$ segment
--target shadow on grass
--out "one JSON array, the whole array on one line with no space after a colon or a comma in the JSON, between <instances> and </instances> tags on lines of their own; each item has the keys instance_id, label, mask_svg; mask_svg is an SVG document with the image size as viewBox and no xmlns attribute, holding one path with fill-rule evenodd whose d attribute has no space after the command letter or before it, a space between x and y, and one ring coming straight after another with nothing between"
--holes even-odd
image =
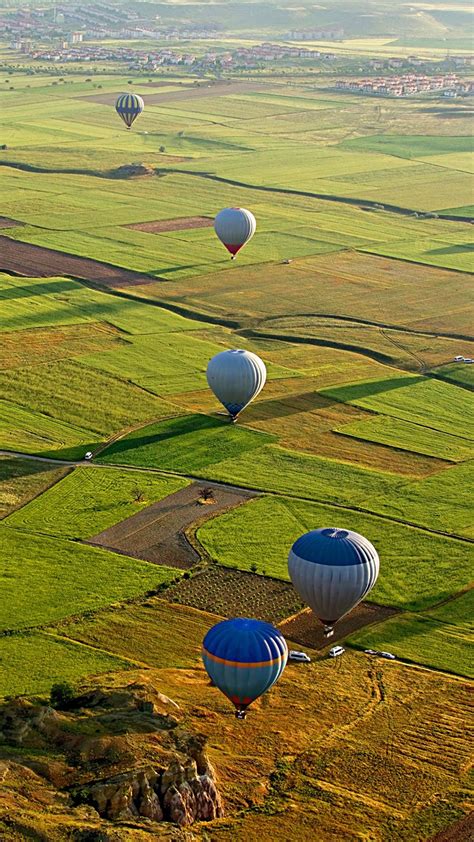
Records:
<instances>
[{"instance_id":1,"label":"shadow on grass","mask_svg":"<svg viewBox=\"0 0 474 842\"><path fill-rule=\"evenodd\" d=\"M195 414L196 415L188 415L173 419L169 422L163 421L145 427L142 431L153 430L147 435L133 433L129 436L113 443L103 451L100 458L107 462L108 457L124 452L141 448L150 444L157 445L167 440L184 436L202 431L225 427L229 428L228 422L223 419Z\"/></svg>"},{"instance_id":2,"label":"shadow on grass","mask_svg":"<svg viewBox=\"0 0 474 842\"><path fill-rule=\"evenodd\" d=\"M310 391L289 395L288 397L282 396L266 400L262 400L246 409L242 420L250 422L269 420L273 418L283 417L327 408L336 402L334 399L320 394L316 391Z\"/></svg>"},{"instance_id":3,"label":"shadow on grass","mask_svg":"<svg viewBox=\"0 0 474 842\"><path fill-rule=\"evenodd\" d=\"M22 477L26 477L51 470L52 466L47 463L36 462L27 458L9 457L5 456L0 458L0 481L6 481Z\"/></svg>"},{"instance_id":4,"label":"shadow on grass","mask_svg":"<svg viewBox=\"0 0 474 842\"><path fill-rule=\"evenodd\" d=\"M20 299L25 297L43 295L52 293L56 294L68 291L77 291L79 287L77 282L66 279L53 282L45 280L44 283L40 278L37 284L33 284L15 285L9 288L2 288L0 292L0 300L11 300Z\"/></svg>"},{"instance_id":5,"label":"shadow on grass","mask_svg":"<svg viewBox=\"0 0 474 842\"><path fill-rule=\"evenodd\" d=\"M430 254L448 254L469 253L474 251L474 245L469 243L465 244L457 244L446 247L431 250L426 253Z\"/></svg>"},{"instance_id":6,"label":"shadow on grass","mask_svg":"<svg viewBox=\"0 0 474 842\"><path fill-rule=\"evenodd\" d=\"M424 379L422 376L411 376L407 377L393 378L383 380L379 380L366 383L361 383L337 388L321 389L320 394L345 402L355 401L359 399L409 386L415 385Z\"/></svg>"}]
</instances>

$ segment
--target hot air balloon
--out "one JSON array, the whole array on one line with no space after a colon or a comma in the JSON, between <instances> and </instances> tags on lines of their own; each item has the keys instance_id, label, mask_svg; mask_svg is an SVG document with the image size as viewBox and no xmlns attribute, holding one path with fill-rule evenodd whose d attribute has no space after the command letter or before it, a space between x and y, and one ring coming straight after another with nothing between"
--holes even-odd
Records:
<instances>
[{"instance_id":1,"label":"hot air balloon","mask_svg":"<svg viewBox=\"0 0 474 842\"><path fill-rule=\"evenodd\" d=\"M302 535L293 545L289 553L288 568L292 583L301 597L311 608L320 621L324 624L325 637L333 635L334 624L357 605L370 591L376 582L379 571L379 556L373 545L363 536L353 531L336 528L320 528Z\"/></svg>"},{"instance_id":2,"label":"hot air balloon","mask_svg":"<svg viewBox=\"0 0 474 842\"><path fill-rule=\"evenodd\" d=\"M219 400L228 411L234 423L237 416L261 391L266 381L266 368L264 362L254 353L242 349L223 351L215 356L209 361L206 374L209 386Z\"/></svg>"},{"instance_id":3,"label":"hot air balloon","mask_svg":"<svg viewBox=\"0 0 474 842\"><path fill-rule=\"evenodd\" d=\"M122 119L128 129L129 129L135 120L144 110L144 101L140 96L130 93L124 93L117 99L115 107L117 112Z\"/></svg>"},{"instance_id":4,"label":"hot air balloon","mask_svg":"<svg viewBox=\"0 0 474 842\"><path fill-rule=\"evenodd\" d=\"M220 622L211 628L204 638L202 653L203 662L210 679L235 706L237 719L245 719L247 706L273 686L284 670L288 656L288 648L284 637L278 630L268 623L252 619L238 618Z\"/></svg>"},{"instance_id":5,"label":"hot air balloon","mask_svg":"<svg viewBox=\"0 0 474 842\"><path fill-rule=\"evenodd\" d=\"M251 239L255 232L256 228L256 220L252 213L246 209L242 208L226 208L219 212L216 217L214 223L214 228L217 236L231 255L231 259L235 259L237 252Z\"/></svg>"}]
</instances>

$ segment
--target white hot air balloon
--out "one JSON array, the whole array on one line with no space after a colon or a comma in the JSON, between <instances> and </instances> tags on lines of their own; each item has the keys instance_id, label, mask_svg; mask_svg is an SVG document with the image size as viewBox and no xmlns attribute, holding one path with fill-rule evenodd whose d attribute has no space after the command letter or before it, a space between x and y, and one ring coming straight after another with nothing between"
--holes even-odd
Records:
<instances>
[{"instance_id":1,"label":"white hot air balloon","mask_svg":"<svg viewBox=\"0 0 474 842\"><path fill-rule=\"evenodd\" d=\"M326 637L332 636L334 624L357 605L370 591L376 582L379 571L379 556L373 545L363 536L350 530L335 528L320 528L302 535L293 545L289 553L288 568L292 583L304 602L308 604L320 621L324 624Z\"/></svg>"},{"instance_id":2,"label":"white hot air balloon","mask_svg":"<svg viewBox=\"0 0 474 842\"><path fill-rule=\"evenodd\" d=\"M235 259L237 253L253 236L256 230L256 221L254 216L249 210L242 208L226 208L219 212L214 221L214 228L217 236L231 255L231 259Z\"/></svg>"},{"instance_id":3,"label":"white hot air balloon","mask_svg":"<svg viewBox=\"0 0 474 842\"><path fill-rule=\"evenodd\" d=\"M234 423L237 416L261 391L266 381L266 368L264 362L254 353L244 350L226 350L213 357L209 362L207 368L207 379L209 386L216 396L228 411Z\"/></svg>"}]
</instances>

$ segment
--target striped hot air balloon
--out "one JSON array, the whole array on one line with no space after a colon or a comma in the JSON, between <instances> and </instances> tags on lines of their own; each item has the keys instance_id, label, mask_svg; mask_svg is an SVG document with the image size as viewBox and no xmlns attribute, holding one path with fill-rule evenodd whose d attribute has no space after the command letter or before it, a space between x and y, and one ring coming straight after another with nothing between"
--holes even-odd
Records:
<instances>
[{"instance_id":1,"label":"striped hot air balloon","mask_svg":"<svg viewBox=\"0 0 474 842\"><path fill-rule=\"evenodd\" d=\"M129 130L135 120L144 110L144 101L140 96L132 93L124 93L117 99L115 107L117 112Z\"/></svg>"},{"instance_id":2,"label":"striped hot air balloon","mask_svg":"<svg viewBox=\"0 0 474 842\"><path fill-rule=\"evenodd\" d=\"M240 349L223 351L212 358L208 364L206 373L208 384L211 389L230 414L232 421L235 422L237 415L261 392L266 380L266 368L264 362L254 353Z\"/></svg>"},{"instance_id":3,"label":"striped hot air balloon","mask_svg":"<svg viewBox=\"0 0 474 842\"><path fill-rule=\"evenodd\" d=\"M224 209L217 214L214 223L214 227L216 235L230 253L233 260L239 250L252 238L256 230L256 221L254 216L249 210L242 208L235 207Z\"/></svg>"},{"instance_id":4,"label":"striped hot air balloon","mask_svg":"<svg viewBox=\"0 0 474 842\"><path fill-rule=\"evenodd\" d=\"M288 654L287 644L282 634L269 623L251 619L238 618L223 621L212 627L206 635L203 642L202 656L205 668L212 681L235 706L237 719L245 718L247 707L256 699L273 686L281 675L286 665Z\"/></svg>"},{"instance_id":5,"label":"striped hot air balloon","mask_svg":"<svg viewBox=\"0 0 474 842\"><path fill-rule=\"evenodd\" d=\"M353 531L336 528L320 528L302 535L293 545L289 553L288 568L292 583L304 602L308 604L320 621L324 624L326 637L332 636L334 624L357 605L370 591L376 582L379 571L379 556L373 545L363 536Z\"/></svg>"}]
</instances>

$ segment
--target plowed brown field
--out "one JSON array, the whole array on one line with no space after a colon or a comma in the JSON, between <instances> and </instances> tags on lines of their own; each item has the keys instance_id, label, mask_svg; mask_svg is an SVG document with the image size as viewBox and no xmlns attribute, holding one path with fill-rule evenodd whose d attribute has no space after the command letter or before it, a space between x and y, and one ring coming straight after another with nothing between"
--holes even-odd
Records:
<instances>
[{"instance_id":1,"label":"plowed brown field","mask_svg":"<svg viewBox=\"0 0 474 842\"><path fill-rule=\"evenodd\" d=\"M29 277L46 277L67 276L91 281L103 286L118 287L152 284L157 280L149 276L103 263L87 258L80 257L27 243L22 242L0 235L0 271L11 272Z\"/></svg>"},{"instance_id":2,"label":"plowed brown field","mask_svg":"<svg viewBox=\"0 0 474 842\"><path fill-rule=\"evenodd\" d=\"M201 505L200 500L206 484L200 483L193 483L187 487L146 508L140 512L100 533L87 542L155 563L186 569L195 565L200 559L199 554L189 542L184 531L195 522L237 505L256 495L249 492L213 485L213 504Z\"/></svg>"},{"instance_id":3,"label":"plowed brown field","mask_svg":"<svg viewBox=\"0 0 474 842\"><path fill-rule=\"evenodd\" d=\"M366 602L362 603L346 617L341 620L336 624L333 636L328 639L324 638L323 627L309 608L305 609L293 617L282 622L279 626L282 632L287 638L303 645L316 649L321 649L348 636L358 629L369 624L382 621L398 612L391 608Z\"/></svg>"}]
</instances>

